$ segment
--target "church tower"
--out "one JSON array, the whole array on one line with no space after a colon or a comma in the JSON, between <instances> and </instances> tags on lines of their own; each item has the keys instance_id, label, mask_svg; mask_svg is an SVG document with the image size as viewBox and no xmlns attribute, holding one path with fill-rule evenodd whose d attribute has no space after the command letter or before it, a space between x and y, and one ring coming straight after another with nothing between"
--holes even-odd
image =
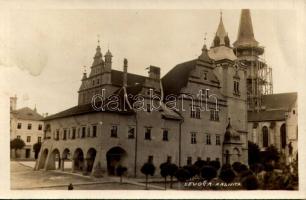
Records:
<instances>
[{"instance_id":1,"label":"church tower","mask_svg":"<svg viewBox=\"0 0 306 200\"><path fill-rule=\"evenodd\" d=\"M272 70L265 62L261 57L264 52L264 47L260 46L256 40L254 35L252 23L251 14L249 9L242 9L240 18L240 22L239 27L237 39L234 43L234 52L242 65L246 66L247 70L247 95L248 111L258 111L262 109L261 107L262 95L266 94L270 94L273 92L272 81Z\"/></svg>"},{"instance_id":2,"label":"church tower","mask_svg":"<svg viewBox=\"0 0 306 200\"><path fill-rule=\"evenodd\" d=\"M208 54L214 61L215 69L214 67L214 72L220 81L221 91L227 102L226 116L230 120L227 127L223 127L226 134L224 134L222 155L223 163L232 163L236 161L247 163L247 117L246 94L246 71L245 67L240 65L230 43L230 39L223 23L222 13L220 13L220 19L215 36ZM229 133L231 137L227 138Z\"/></svg>"}]
</instances>

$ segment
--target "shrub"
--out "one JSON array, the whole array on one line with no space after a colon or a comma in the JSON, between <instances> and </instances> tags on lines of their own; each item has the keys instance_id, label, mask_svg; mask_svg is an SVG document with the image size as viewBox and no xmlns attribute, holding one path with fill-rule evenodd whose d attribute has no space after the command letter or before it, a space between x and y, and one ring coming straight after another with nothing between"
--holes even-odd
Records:
<instances>
[{"instance_id":1,"label":"shrub","mask_svg":"<svg viewBox=\"0 0 306 200\"><path fill-rule=\"evenodd\" d=\"M203 168L202 166L201 173L201 177L205 180L209 181L217 176L217 171L214 167L210 166L204 166Z\"/></svg>"},{"instance_id":2,"label":"shrub","mask_svg":"<svg viewBox=\"0 0 306 200\"><path fill-rule=\"evenodd\" d=\"M221 161L213 160L215 161L211 161L210 164L210 165L216 169L217 170L219 170L221 165L220 162Z\"/></svg>"},{"instance_id":3,"label":"shrub","mask_svg":"<svg viewBox=\"0 0 306 200\"><path fill-rule=\"evenodd\" d=\"M221 168L221 171L225 169L231 169L233 167L229 164L223 164Z\"/></svg>"},{"instance_id":4,"label":"shrub","mask_svg":"<svg viewBox=\"0 0 306 200\"><path fill-rule=\"evenodd\" d=\"M243 165L239 162L234 162L232 165L233 170L237 173L240 173L241 169L241 165Z\"/></svg>"},{"instance_id":5,"label":"shrub","mask_svg":"<svg viewBox=\"0 0 306 200\"><path fill-rule=\"evenodd\" d=\"M188 171L189 175L188 179L189 179L195 176L198 172L198 168L193 165L187 165L183 167L184 169Z\"/></svg>"},{"instance_id":6,"label":"shrub","mask_svg":"<svg viewBox=\"0 0 306 200\"><path fill-rule=\"evenodd\" d=\"M242 179L241 183L244 188L248 190L255 190L259 188L259 183L255 175L250 175L246 176L246 177Z\"/></svg>"},{"instance_id":7,"label":"shrub","mask_svg":"<svg viewBox=\"0 0 306 200\"><path fill-rule=\"evenodd\" d=\"M224 168L226 169L222 169L219 176L220 179L225 182L228 183L232 182L235 178L236 176L234 172L231 168Z\"/></svg>"}]
</instances>

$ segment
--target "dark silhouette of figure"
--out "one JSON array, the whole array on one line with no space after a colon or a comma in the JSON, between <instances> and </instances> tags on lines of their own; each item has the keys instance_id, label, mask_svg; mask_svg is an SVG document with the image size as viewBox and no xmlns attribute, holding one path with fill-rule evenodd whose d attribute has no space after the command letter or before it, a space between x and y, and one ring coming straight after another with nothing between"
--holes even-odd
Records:
<instances>
[{"instance_id":1,"label":"dark silhouette of figure","mask_svg":"<svg viewBox=\"0 0 306 200\"><path fill-rule=\"evenodd\" d=\"M72 183L70 183L68 187L68 190L73 190L74 189Z\"/></svg>"},{"instance_id":2,"label":"dark silhouette of figure","mask_svg":"<svg viewBox=\"0 0 306 200\"><path fill-rule=\"evenodd\" d=\"M293 147L291 141L288 146L289 150L289 155L292 155L293 151Z\"/></svg>"}]
</instances>

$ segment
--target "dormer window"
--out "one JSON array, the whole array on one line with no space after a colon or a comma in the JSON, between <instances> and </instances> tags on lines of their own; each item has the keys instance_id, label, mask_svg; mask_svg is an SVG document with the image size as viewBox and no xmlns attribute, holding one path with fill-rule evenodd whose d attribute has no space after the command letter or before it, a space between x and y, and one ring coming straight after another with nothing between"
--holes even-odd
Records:
<instances>
[{"instance_id":1,"label":"dormer window","mask_svg":"<svg viewBox=\"0 0 306 200\"><path fill-rule=\"evenodd\" d=\"M207 72L205 71L203 75L204 76L204 80L207 80Z\"/></svg>"}]
</instances>

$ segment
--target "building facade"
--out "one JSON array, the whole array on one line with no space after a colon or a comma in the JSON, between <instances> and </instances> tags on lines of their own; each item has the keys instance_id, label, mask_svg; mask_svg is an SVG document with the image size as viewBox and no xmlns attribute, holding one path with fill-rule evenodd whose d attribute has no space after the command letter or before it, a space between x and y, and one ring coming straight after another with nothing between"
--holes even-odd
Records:
<instances>
[{"instance_id":1,"label":"building facade","mask_svg":"<svg viewBox=\"0 0 306 200\"><path fill-rule=\"evenodd\" d=\"M261 72L255 73L253 65L260 65L258 69L267 71L267 65L259 59L264 50L258 44L254 37L249 10L242 10L237 42L232 47L221 16L214 39L210 48L204 44L199 56L189 61L178 64L164 76L160 77L160 67L150 66L148 76L144 76L128 73L128 61L124 59L122 71L112 69L112 53L108 50L103 58L100 45L97 46L90 73L84 72L81 85L79 90L78 105L69 109L45 118L44 141L37 164L35 169L58 169L65 170L70 161L72 171L95 175L99 170L104 175L115 175L117 166L122 165L127 166L129 176L142 176L140 169L145 162L152 162L156 167L158 175L160 164L169 161L178 165L182 166L194 163L197 159L208 160L219 160L222 164L227 163L231 164L237 161L247 164L248 160L248 140L260 138L253 127L263 126L266 121L260 121L252 115L263 112L265 95L270 94L271 85L269 81L262 83L263 78L258 76ZM296 123L292 117L292 121L286 121L287 125Z\"/></svg>"},{"instance_id":2,"label":"building facade","mask_svg":"<svg viewBox=\"0 0 306 200\"><path fill-rule=\"evenodd\" d=\"M197 159L208 160L218 160L222 163L232 163L236 161L247 163L247 137L246 68L238 63L225 30L221 17L213 46L208 50L205 44L199 57L177 65L164 76L160 78L160 68L153 66L149 66L149 73L147 77L128 73L128 62L124 59L123 71L112 70L112 53L108 50L103 59L100 46L97 47L90 73L84 73L79 91L78 105L72 108L45 118L45 138L36 169L65 169L67 161L72 161L72 171L80 171L93 174L98 166L106 174L113 175L118 164L127 166L129 175L136 176L141 176L140 167L146 162L153 162L157 169L158 175L159 165L167 160L180 166L194 163ZM109 108L110 102L109 97L117 97L120 105L115 109ZM108 105L102 110L98 111L94 105L96 100L103 105ZM137 94L141 97L142 101L134 98ZM104 102L103 97L108 97L108 101ZM126 105L128 109L121 109Z\"/></svg>"},{"instance_id":3,"label":"building facade","mask_svg":"<svg viewBox=\"0 0 306 200\"><path fill-rule=\"evenodd\" d=\"M35 155L33 149L33 145L38 142L43 142L43 128L44 124L42 120L44 118L39 114L37 113L36 109L37 108L33 109L26 107L20 109L16 109L17 97L11 97L10 100L10 140L18 138L24 141L25 145L26 146L22 149L16 151L11 149L10 157L15 159L17 154L17 158L22 159L34 159Z\"/></svg>"}]
</instances>

